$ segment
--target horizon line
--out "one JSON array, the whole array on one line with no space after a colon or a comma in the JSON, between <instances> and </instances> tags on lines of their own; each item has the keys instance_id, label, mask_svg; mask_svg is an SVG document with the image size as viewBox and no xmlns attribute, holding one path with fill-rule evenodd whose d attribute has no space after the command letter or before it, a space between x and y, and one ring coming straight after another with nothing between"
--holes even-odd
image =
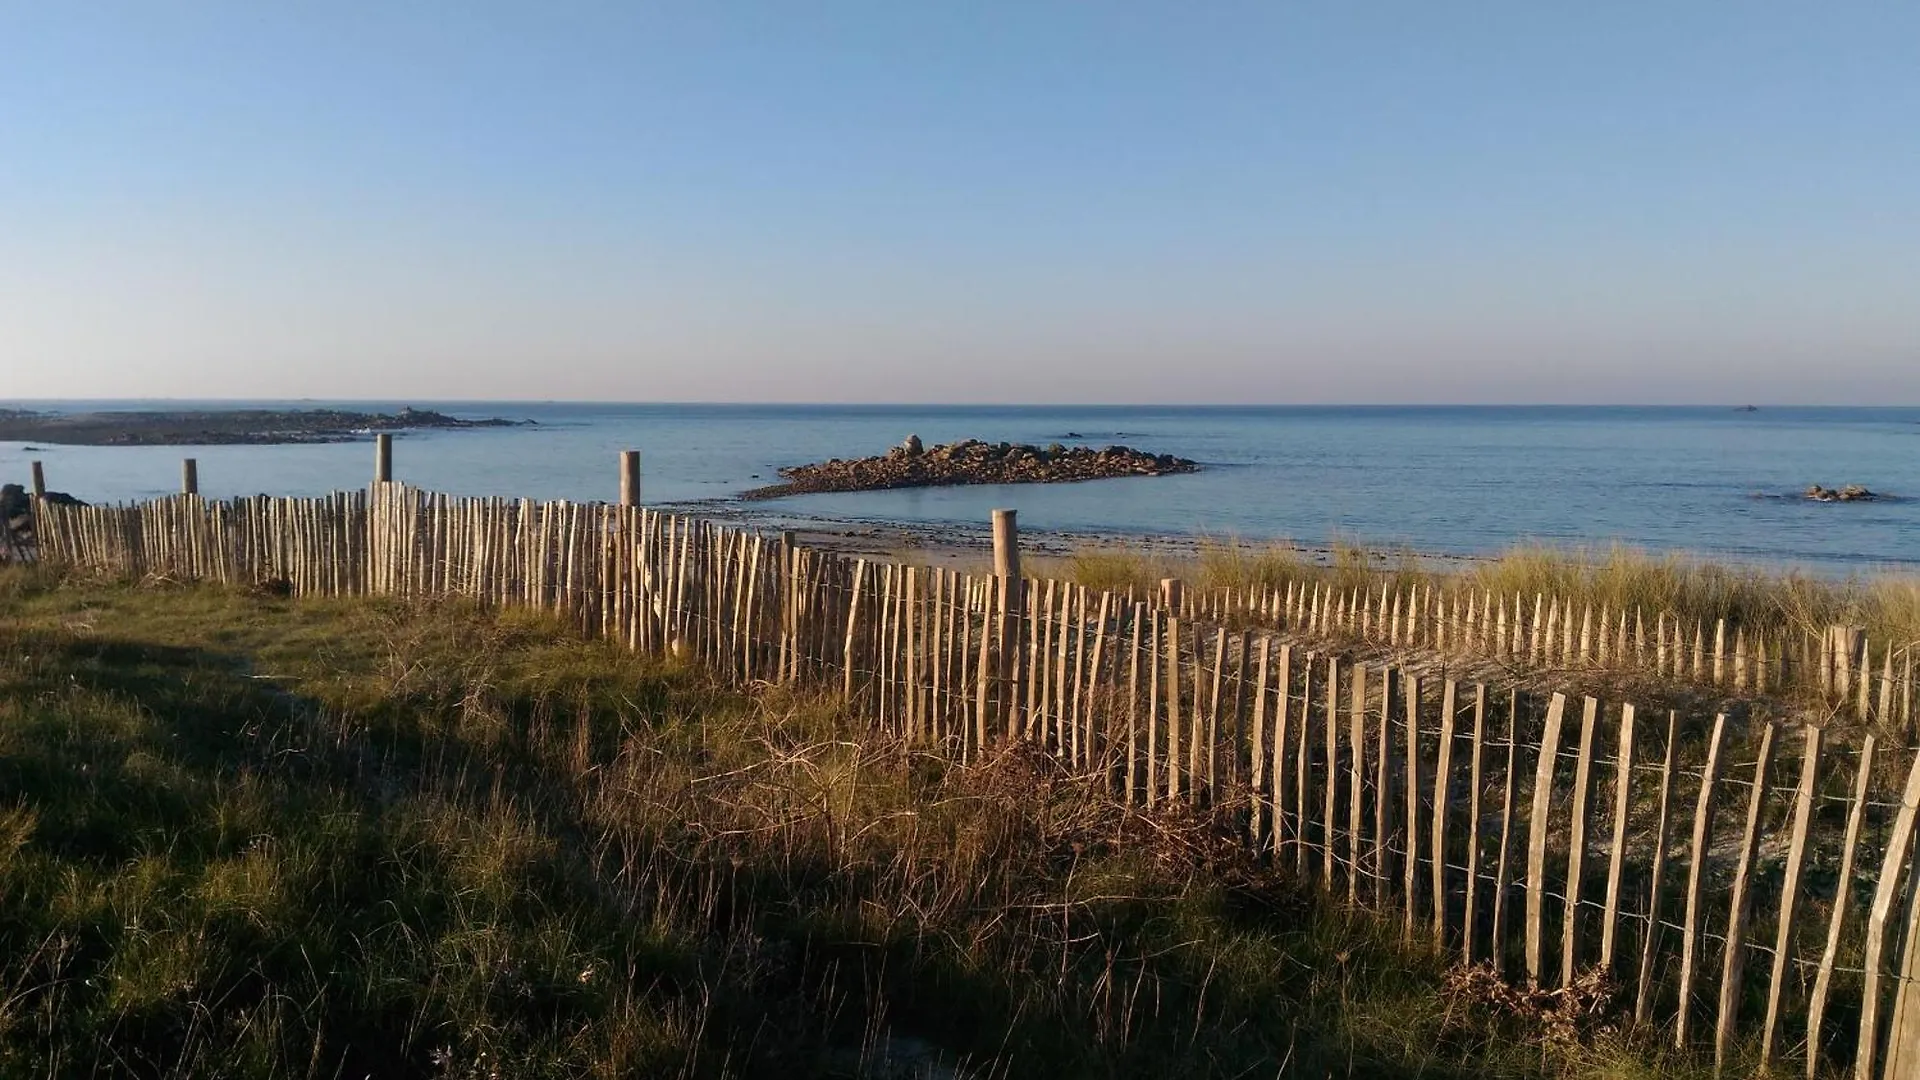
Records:
<instances>
[{"instance_id":1,"label":"horizon line","mask_svg":"<svg viewBox=\"0 0 1920 1080\"><path fill-rule=\"evenodd\" d=\"M1714 408L1735 411L1775 409L1862 409L1891 410L1920 408L1920 402L1907 403L1720 401L1668 402L1461 401L1439 402L1299 401L1240 402L896 401L850 401L704 400L482 397L475 398L402 396L374 397L342 397L307 395L292 397L270 396L238 396L22 397L0 398L0 406L77 403L170 403L193 404L303 403L357 405L390 405L418 401L439 405L552 405L833 408L904 408L1137 409L1147 408L1237 410L1289 408L1410 409L1487 408L1596 409L1617 408L1674 409Z\"/></svg>"}]
</instances>

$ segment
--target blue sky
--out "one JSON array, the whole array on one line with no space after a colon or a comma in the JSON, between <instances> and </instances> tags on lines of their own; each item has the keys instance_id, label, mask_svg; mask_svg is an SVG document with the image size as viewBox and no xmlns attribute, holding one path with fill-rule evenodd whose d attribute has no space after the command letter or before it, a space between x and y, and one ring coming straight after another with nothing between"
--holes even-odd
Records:
<instances>
[{"instance_id":1,"label":"blue sky","mask_svg":"<svg viewBox=\"0 0 1920 1080\"><path fill-rule=\"evenodd\" d=\"M26 4L0 0L0 397L137 395L824 401L1545 402L1920 402L1920 4L1460 4L833 3L737 4Z\"/></svg>"}]
</instances>

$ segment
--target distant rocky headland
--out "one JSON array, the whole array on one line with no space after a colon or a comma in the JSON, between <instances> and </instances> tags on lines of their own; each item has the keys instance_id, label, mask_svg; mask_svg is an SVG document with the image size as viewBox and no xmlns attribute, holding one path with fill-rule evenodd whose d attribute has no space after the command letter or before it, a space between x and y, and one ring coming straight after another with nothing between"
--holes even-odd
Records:
<instances>
[{"instance_id":1,"label":"distant rocky headland","mask_svg":"<svg viewBox=\"0 0 1920 1080\"><path fill-rule=\"evenodd\" d=\"M1047 447L966 440L926 448L915 435L882 456L787 467L779 471L785 482L744 492L743 498L764 499L800 494L982 484L1059 483L1129 476L1149 476L1196 472L1198 463L1168 454L1154 454L1118 444L1100 449L1053 444Z\"/></svg>"},{"instance_id":2,"label":"distant rocky headland","mask_svg":"<svg viewBox=\"0 0 1920 1080\"><path fill-rule=\"evenodd\" d=\"M404 408L394 414L324 409L303 410L115 411L60 413L0 408L0 441L103 446L208 445L257 445L347 442L372 433L422 429L454 429L509 427L535 423L496 418L468 420L433 411Z\"/></svg>"}]
</instances>

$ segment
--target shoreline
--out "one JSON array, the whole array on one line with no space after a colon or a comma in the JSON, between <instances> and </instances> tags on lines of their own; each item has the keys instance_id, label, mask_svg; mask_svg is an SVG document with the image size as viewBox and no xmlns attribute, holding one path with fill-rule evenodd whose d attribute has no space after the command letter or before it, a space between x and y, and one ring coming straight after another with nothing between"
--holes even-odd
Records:
<instances>
[{"instance_id":1,"label":"shoreline","mask_svg":"<svg viewBox=\"0 0 1920 1080\"><path fill-rule=\"evenodd\" d=\"M792 531L801 543L836 553L873 558L895 558L925 564L990 566L992 553L991 524L907 522L877 518L842 518L758 510L750 504L729 499L684 501L659 504L654 509L687 513L772 532ZM1332 544L1305 544L1280 540L1249 540L1182 534L1035 529L1022 525L1019 535L1022 559L1063 560L1091 551L1174 560L1197 560L1210 548L1292 552L1314 566L1333 567L1339 550ZM1383 548L1362 543L1354 545L1368 552L1370 570L1391 570L1403 556L1418 560L1423 570L1453 572L1500 558L1500 554L1467 555Z\"/></svg>"}]
</instances>

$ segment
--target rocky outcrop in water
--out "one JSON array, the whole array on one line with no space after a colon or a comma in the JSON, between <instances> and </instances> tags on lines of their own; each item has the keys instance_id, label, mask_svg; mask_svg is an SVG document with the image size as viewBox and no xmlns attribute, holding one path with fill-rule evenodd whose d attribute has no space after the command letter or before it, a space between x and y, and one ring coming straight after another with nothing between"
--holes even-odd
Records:
<instances>
[{"instance_id":1,"label":"rocky outcrop in water","mask_svg":"<svg viewBox=\"0 0 1920 1080\"><path fill-rule=\"evenodd\" d=\"M761 499L800 494L982 484L1058 483L1131 476L1150 476L1195 472L1199 466L1195 461L1116 445L1099 449L1052 444L1046 447L968 440L926 448L917 436L912 436L883 456L789 467L779 470L786 482L748 491L744 498Z\"/></svg>"},{"instance_id":2,"label":"rocky outcrop in water","mask_svg":"<svg viewBox=\"0 0 1920 1080\"><path fill-rule=\"evenodd\" d=\"M1883 496L1868 489L1861 485L1848 485L1839 489L1829 489L1814 483L1804 493L1806 499L1821 502L1841 502L1874 501L1881 500Z\"/></svg>"}]
</instances>

